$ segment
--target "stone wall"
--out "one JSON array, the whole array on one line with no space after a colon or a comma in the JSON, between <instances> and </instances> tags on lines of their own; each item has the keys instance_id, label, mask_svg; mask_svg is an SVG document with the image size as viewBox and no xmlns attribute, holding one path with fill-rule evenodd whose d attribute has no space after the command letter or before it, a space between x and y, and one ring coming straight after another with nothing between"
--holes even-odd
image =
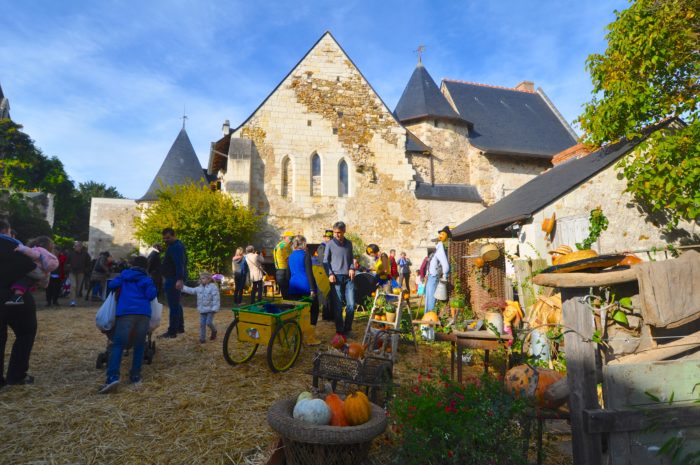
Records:
<instances>
[{"instance_id":1,"label":"stone wall","mask_svg":"<svg viewBox=\"0 0 700 465\"><path fill-rule=\"evenodd\" d=\"M681 223L678 230L667 235L659 224L655 225L655 219L641 211L631 195L625 192L626 182L617 178L617 171L613 165L581 185L577 188L535 214L531 223L524 225L520 240L520 252L522 257L549 256L545 253L552 248L552 244L545 242L544 234L541 230L542 221L556 213L557 223L578 216L585 225L591 210L601 207L609 222L608 229L601 234L597 247L600 253L618 252L644 249L661 248L670 243L678 245L689 241L697 243L700 226L696 223ZM561 238L556 238L556 232L552 242L557 245ZM575 249L574 243L569 243L571 247ZM639 254L642 259L646 254ZM658 258L664 258L662 253Z\"/></svg>"},{"instance_id":2,"label":"stone wall","mask_svg":"<svg viewBox=\"0 0 700 465\"><path fill-rule=\"evenodd\" d=\"M468 142L468 130L466 126L460 126L438 120L426 120L406 127L423 142L431 148L432 156L412 155L411 161L419 175L419 181L430 182L431 162L430 158L432 157L432 168L434 175L434 184L471 184L470 173L470 146Z\"/></svg>"},{"instance_id":3,"label":"stone wall","mask_svg":"<svg viewBox=\"0 0 700 465\"><path fill-rule=\"evenodd\" d=\"M305 235L310 242L319 242L323 231L339 220L346 221L349 231L358 234L367 242L376 242L384 248L401 249L422 258L429 240L446 224L454 226L483 208L478 204L416 200L413 192L415 172L405 154L406 130L400 125L331 36L326 34L319 42L251 117L232 136L227 170L222 180L223 189L245 200L259 212L268 216L265 228L256 245L266 247L273 246L282 230L291 229ZM311 158L317 153L321 160L320 195L311 195ZM349 166L349 195L342 198L338 194L338 168L343 159ZM290 163L288 196L284 197L282 168L285 158ZM244 166L249 159L250 171L230 168ZM246 139L254 142L246 148Z\"/></svg>"},{"instance_id":4,"label":"stone wall","mask_svg":"<svg viewBox=\"0 0 700 465\"><path fill-rule=\"evenodd\" d=\"M139 243L133 235L134 228L133 224L134 218L139 217L140 213L137 209L136 201L128 199L92 198L90 213L88 251L92 257L107 249L115 258L125 258L139 248Z\"/></svg>"},{"instance_id":5,"label":"stone wall","mask_svg":"<svg viewBox=\"0 0 700 465\"><path fill-rule=\"evenodd\" d=\"M485 155L478 149L471 147L469 152L470 166L470 176L472 183L476 186L484 201L487 205L491 205L551 167L550 161L525 158L510 157L495 155Z\"/></svg>"}]
</instances>

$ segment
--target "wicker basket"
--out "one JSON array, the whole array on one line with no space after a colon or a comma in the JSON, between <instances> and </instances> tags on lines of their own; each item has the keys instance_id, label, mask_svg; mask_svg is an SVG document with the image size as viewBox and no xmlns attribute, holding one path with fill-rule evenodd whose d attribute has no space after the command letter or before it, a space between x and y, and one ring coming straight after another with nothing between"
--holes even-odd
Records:
<instances>
[{"instance_id":1,"label":"wicker basket","mask_svg":"<svg viewBox=\"0 0 700 465\"><path fill-rule=\"evenodd\" d=\"M283 399L272 405L267 414L268 422L272 428L281 435L284 446L284 452L287 465L359 465L367 458L373 439L385 431L387 424L386 411L371 403L372 415L370 420L363 425L343 427L315 425L294 419L292 414L296 399Z\"/></svg>"}]
</instances>

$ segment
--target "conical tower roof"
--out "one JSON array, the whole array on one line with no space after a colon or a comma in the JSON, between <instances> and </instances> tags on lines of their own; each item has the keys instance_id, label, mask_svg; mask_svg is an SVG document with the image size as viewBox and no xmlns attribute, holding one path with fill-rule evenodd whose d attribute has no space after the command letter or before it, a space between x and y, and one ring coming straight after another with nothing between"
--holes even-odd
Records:
<instances>
[{"instance_id":1,"label":"conical tower roof","mask_svg":"<svg viewBox=\"0 0 700 465\"><path fill-rule=\"evenodd\" d=\"M154 179L145 195L137 201L153 201L157 200L157 192L163 187L186 184L190 182L200 183L205 184L204 173L202 167L184 127L179 133Z\"/></svg>"},{"instance_id":2,"label":"conical tower roof","mask_svg":"<svg viewBox=\"0 0 700 465\"><path fill-rule=\"evenodd\" d=\"M460 116L452 107L441 92L436 84L421 62L419 62L416 67L395 109L394 114L401 123L412 120L431 117L434 118L443 118L455 120L462 120Z\"/></svg>"}]
</instances>

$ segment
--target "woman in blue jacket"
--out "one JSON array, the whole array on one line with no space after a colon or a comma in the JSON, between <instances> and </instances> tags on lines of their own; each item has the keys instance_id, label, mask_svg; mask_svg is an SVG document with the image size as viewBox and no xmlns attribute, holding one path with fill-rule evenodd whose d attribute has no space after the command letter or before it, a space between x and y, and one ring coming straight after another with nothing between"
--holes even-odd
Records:
<instances>
[{"instance_id":1,"label":"woman in blue jacket","mask_svg":"<svg viewBox=\"0 0 700 465\"><path fill-rule=\"evenodd\" d=\"M317 345L321 342L315 337L315 328L317 323L319 312L319 305L317 293L317 286L313 275L311 257L307 250L307 242L304 236L298 235L292 240L292 252L288 260L288 264L290 275L288 293L290 299L297 300L303 297L311 297L310 321L313 329L312 333L304 336L307 345Z\"/></svg>"},{"instance_id":2,"label":"woman in blue jacket","mask_svg":"<svg viewBox=\"0 0 700 465\"><path fill-rule=\"evenodd\" d=\"M138 383L142 380L140 373L144 353L146 336L149 328L151 313L151 300L157 296L157 290L154 283L146 272L147 262L146 257L137 256L130 259L130 268L124 271L109 283L108 287L114 290L118 289L118 297L114 333L108 365L106 382L98 392L103 394L113 391L119 385L121 359L123 351L127 347L131 336L133 350L133 357L130 378L131 383Z\"/></svg>"}]
</instances>

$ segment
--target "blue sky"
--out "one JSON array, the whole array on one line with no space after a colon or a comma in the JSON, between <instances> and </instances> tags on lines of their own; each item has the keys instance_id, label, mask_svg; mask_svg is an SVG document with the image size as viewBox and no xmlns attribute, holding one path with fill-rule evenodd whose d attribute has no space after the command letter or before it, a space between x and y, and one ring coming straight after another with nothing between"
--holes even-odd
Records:
<instances>
[{"instance_id":1,"label":"blue sky","mask_svg":"<svg viewBox=\"0 0 700 465\"><path fill-rule=\"evenodd\" d=\"M207 163L210 142L219 139L222 121L229 119L234 128L247 117L326 30L330 30L390 108L394 108L416 64L415 50L420 43L426 46L423 62L436 81L447 78L506 86L530 79L543 88L569 122L573 120L590 97L591 83L584 64L588 54L605 50L605 26L614 20L614 10L627 8L627 1L512 0L304 1L285 2L219 1L33 1L12 0L4 3L0 17L0 84L10 101L12 119L23 125L46 155L61 158L70 176L77 182L92 180L115 186L127 197L143 196L181 127L184 106L188 115L187 130L203 166Z\"/></svg>"}]
</instances>

